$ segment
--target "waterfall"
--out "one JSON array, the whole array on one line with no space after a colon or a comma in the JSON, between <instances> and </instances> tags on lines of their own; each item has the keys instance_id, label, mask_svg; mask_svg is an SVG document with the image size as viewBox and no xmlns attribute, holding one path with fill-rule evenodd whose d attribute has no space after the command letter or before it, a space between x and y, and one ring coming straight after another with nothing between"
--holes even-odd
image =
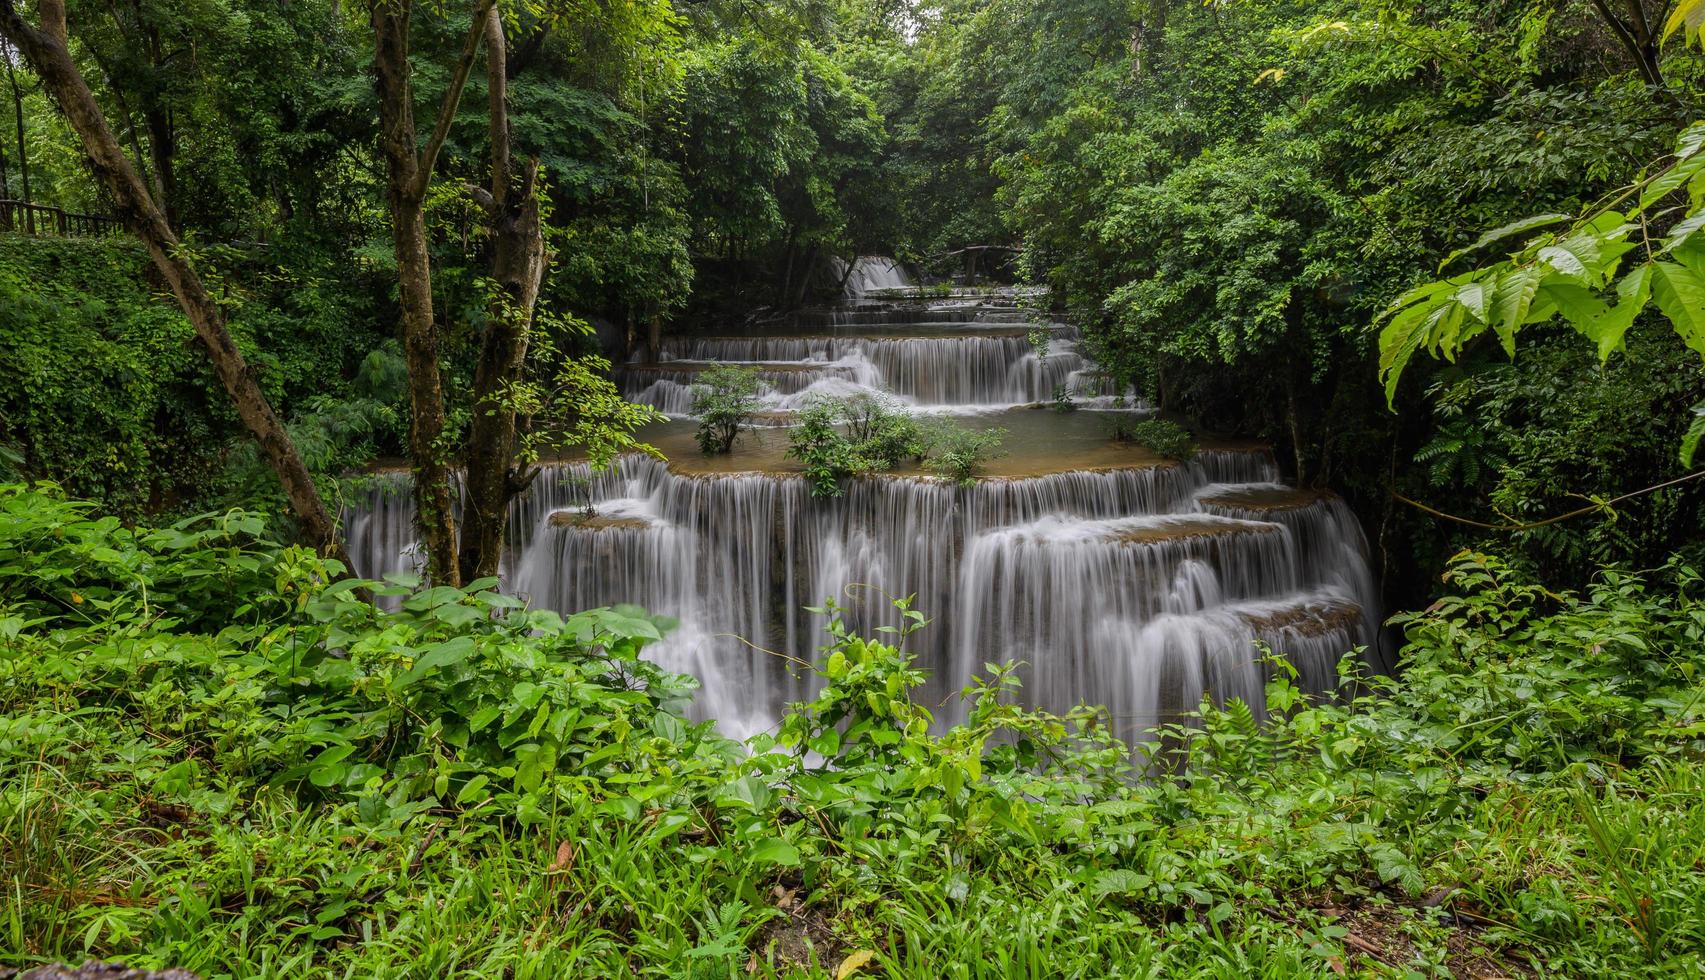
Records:
<instances>
[{"instance_id":1,"label":"waterfall","mask_svg":"<svg viewBox=\"0 0 1705 980\"><path fill-rule=\"evenodd\" d=\"M697 676L705 686L695 710L738 734L772 725L784 705L811 693L811 679L778 655L813 660L823 618L804 609L832 598L857 631L899 623L887 596L910 596L935 622L908 642L933 675L925 694L936 705L960 688L988 661L1024 660L1027 701L1059 711L1085 700L1102 704L1133 733L1194 706L1205 692L1258 701L1265 672L1256 659L1256 639L1291 657L1315 690L1330 687L1336 658L1370 637L1369 572L1337 499L1328 497L1270 514L1246 502L1250 517L1219 514L1228 487L1256 493L1271 485L1219 483L1221 476L1270 477L1271 460L1262 452L1220 452L1188 465L1162 465L992 481L963 489L927 477L855 480L841 499L812 498L800 477L770 474L681 475L652 458L627 457L611 472L594 473L583 463L547 467L515 509L505 586L541 607L565 611L634 602L683 624L650 654L665 667ZM392 486L377 486L349 524L351 552L365 575L407 567L412 511ZM939 713L949 721L960 714L951 702Z\"/></svg>"},{"instance_id":2,"label":"waterfall","mask_svg":"<svg viewBox=\"0 0 1705 980\"><path fill-rule=\"evenodd\" d=\"M913 278L897 260L886 256L860 256L855 259L849 272L845 261L837 257L829 259L830 274L838 281L844 280L843 294L848 301L856 302L886 294L891 295L914 287Z\"/></svg>"},{"instance_id":3,"label":"waterfall","mask_svg":"<svg viewBox=\"0 0 1705 980\"><path fill-rule=\"evenodd\" d=\"M964 716L955 695L989 661L1023 661L1024 700L1060 712L1082 702L1105 705L1120 734L1129 737L1196 707L1203 697L1244 699L1258 710L1269 668L1260 661L1259 643L1288 658L1310 690L1331 690L1339 657L1364 643L1373 669L1387 669L1375 583L1361 530L1345 504L1333 495L1284 487L1269 451L1206 447L1186 463L1168 462L1108 441L1094 412L1060 413L1020 407L1051 400L1058 384L1081 384L1079 407L1131 411L1078 349L1076 332L1062 325L1014 323L1010 296L986 301L899 301L801 318L766 334L666 338L656 363L626 365L621 380L631 396L679 417L690 412L696 375L715 363L745 363L759 373L767 425L787 425L787 413L815 395L881 391L920 410L977 413L1009 431L1005 472L964 488L924 476L894 475L850 481L839 498L816 498L775 447L736 451L727 465L768 465L764 472L696 472L691 449L677 450L675 462L628 456L603 473L577 462L547 465L511 511L503 583L535 605L565 612L632 602L681 624L648 654L669 669L694 675L704 686L693 710L735 736L770 728L788 703L811 695L816 682L796 661L816 661L825 617L808 609L832 600L855 632L902 623L889 598L906 596L934 622L905 642L931 676L922 695L944 723ZM371 576L413 567L413 509L398 476L375 479L345 514L350 551L360 573ZM1050 334L1045 356L1026 336L1035 328ZM669 430L690 438L690 421Z\"/></svg>"}]
</instances>

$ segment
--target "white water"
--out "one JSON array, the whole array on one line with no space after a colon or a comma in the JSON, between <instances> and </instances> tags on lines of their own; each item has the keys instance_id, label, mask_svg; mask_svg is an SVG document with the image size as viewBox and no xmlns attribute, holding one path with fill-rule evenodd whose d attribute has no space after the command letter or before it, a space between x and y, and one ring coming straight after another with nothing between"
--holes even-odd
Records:
<instances>
[{"instance_id":1,"label":"white water","mask_svg":"<svg viewBox=\"0 0 1705 980\"><path fill-rule=\"evenodd\" d=\"M631 602L679 619L683 627L650 652L658 662L704 682L697 710L737 736L772 726L785 703L808 696L814 681L783 658L815 659L824 618L804 610L833 598L859 631L900 622L886 596L908 596L936 622L907 642L933 676L923 695L943 720L962 715L953 695L988 661L1023 660L1026 700L1059 711L1083 702L1107 705L1120 734L1131 737L1210 696L1259 702L1267 669L1258 660L1258 641L1291 658L1312 690L1330 688L1339 657L1378 635L1377 592L1356 520L1336 497L1288 492L1264 451L1204 451L1186 465L1142 463L983 482L964 489L919 476L855 480L840 499L812 498L802 478L784 473L679 474L652 459L625 459L616 471L593 474L581 463L547 468L513 510L506 587L561 612ZM1062 329L1042 359L1022 336L979 333L978 310L961 306L963 331L922 337L845 335L832 323L814 335L670 340L659 366L630 374L628 384L667 411L687 411L692 373L714 358L752 362L765 381L768 404L784 409L815 393L886 390L914 404L952 412L1049 399L1057 379L1086 377L1093 369ZM404 492L378 487L349 519L349 545L358 569L368 576L407 566L412 513ZM939 323L937 310L890 311L885 329ZM586 522L553 521L551 515L583 506L585 483L600 519ZM1046 462L1043 471L1062 468L1059 452L1032 445L1013 451Z\"/></svg>"},{"instance_id":2,"label":"white water","mask_svg":"<svg viewBox=\"0 0 1705 980\"><path fill-rule=\"evenodd\" d=\"M914 287L915 282L904 266L894 259L886 256L860 256L855 260L849 274L845 261L837 257L829 261L829 273L838 281L844 278L843 294L849 302L858 302L870 298L899 293Z\"/></svg>"}]
</instances>

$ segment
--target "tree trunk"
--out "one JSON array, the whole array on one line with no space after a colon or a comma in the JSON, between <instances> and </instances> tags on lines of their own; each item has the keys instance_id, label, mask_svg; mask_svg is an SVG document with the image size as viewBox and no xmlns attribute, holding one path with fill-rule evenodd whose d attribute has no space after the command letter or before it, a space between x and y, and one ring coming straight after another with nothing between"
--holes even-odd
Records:
<instances>
[{"instance_id":1,"label":"tree trunk","mask_svg":"<svg viewBox=\"0 0 1705 980\"><path fill-rule=\"evenodd\" d=\"M175 135L168 112L153 99L149 99L143 111L144 123L148 132L150 155L155 183L158 189L157 198L168 222L176 227L179 221L177 184L175 174L175 160L176 146Z\"/></svg>"},{"instance_id":2,"label":"tree trunk","mask_svg":"<svg viewBox=\"0 0 1705 980\"><path fill-rule=\"evenodd\" d=\"M18 84L11 55L12 47L9 45L0 50L0 59L5 61L7 77L13 101L22 197L23 202L27 204L32 202L29 167L28 150L22 111L21 90ZM12 16L11 7L0 7L7 17Z\"/></svg>"},{"instance_id":3,"label":"tree trunk","mask_svg":"<svg viewBox=\"0 0 1705 980\"><path fill-rule=\"evenodd\" d=\"M439 362L439 336L433 308L432 285L424 204L437 156L444 143L485 28L485 16L492 0L481 0L431 136L417 153L409 47L411 4L406 0L374 0L370 10L375 39L375 77L380 106L381 147L387 162L387 200L391 214L399 287L400 325L409 375L411 472L421 540L427 555L427 574L434 583L459 585L460 575L448 448L443 445L446 415Z\"/></svg>"},{"instance_id":4,"label":"tree trunk","mask_svg":"<svg viewBox=\"0 0 1705 980\"><path fill-rule=\"evenodd\" d=\"M203 344L241 420L280 479L290 505L306 539L323 554L349 565L336 526L318 493L309 472L226 327L221 311L192 267L179 254L178 239L122 149L68 50L63 0L40 0L37 7L43 26L38 29L25 22L11 0L0 0L0 30L21 50L80 137L95 176L111 194L117 212L147 248L155 266L170 287Z\"/></svg>"},{"instance_id":5,"label":"tree trunk","mask_svg":"<svg viewBox=\"0 0 1705 980\"><path fill-rule=\"evenodd\" d=\"M460 563L464 582L495 575L502 560L508 504L525 484L516 468L517 417L509 392L522 375L537 301L547 261L538 196L539 161L535 156L514 175L507 104L506 48L499 10L493 5L486 14L489 116L492 151L492 181L489 196L481 195L491 221L492 277L501 290L492 303L474 379L474 411L466 449Z\"/></svg>"},{"instance_id":6,"label":"tree trunk","mask_svg":"<svg viewBox=\"0 0 1705 980\"><path fill-rule=\"evenodd\" d=\"M1294 462L1296 468L1295 481L1298 486L1308 486L1310 479L1307 464L1303 429L1297 397L1295 379L1287 379L1286 390L1287 407L1286 420L1292 445Z\"/></svg>"},{"instance_id":7,"label":"tree trunk","mask_svg":"<svg viewBox=\"0 0 1705 980\"><path fill-rule=\"evenodd\" d=\"M1660 41L1650 29L1641 0L1623 0L1631 16L1626 21L1609 8L1605 0L1592 0L1592 5L1627 52L1646 83L1662 91L1666 85L1660 66L1661 55Z\"/></svg>"}]
</instances>

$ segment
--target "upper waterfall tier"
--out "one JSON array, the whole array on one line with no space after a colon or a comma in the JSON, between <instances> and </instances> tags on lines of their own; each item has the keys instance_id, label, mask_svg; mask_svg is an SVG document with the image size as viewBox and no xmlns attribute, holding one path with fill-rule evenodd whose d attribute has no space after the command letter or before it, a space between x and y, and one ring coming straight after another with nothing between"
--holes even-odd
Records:
<instances>
[{"instance_id":1,"label":"upper waterfall tier","mask_svg":"<svg viewBox=\"0 0 1705 980\"><path fill-rule=\"evenodd\" d=\"M796 410L815 396L841 396L880 391L914 407L937 410L983 410L1074 398L1087 408L1116 407L1106 380L1080 353L1076 332L1060 324L1024 324L1020 310L953 300L946 304L898 306L803 315L761 334L666 337L650 359L636 358L623 373L624 395L678 418L690 414L698 374L718 363L748 364L759 373L764 408L781 412Z\"/></svg>"},{"instance_id":2,"label":"upper waterfall tier","mask_svg":"<svg viewBox=\"0 0 1705 980\"><path fill-rule=\"evenodd\" d=\"M1212 698L1241 697L1259 710L1267 673L1259 644L1291 659L1309 689L1330 690L1341 655L1380 636L1377 594L1359 525L1337 497L1283 487L1265 449L1208 448L1180 465L1108 436L1106 412L1147 410L1116 393L1080 351L1077 333L1059 324L1031 324L1012 293L924 301L891 284L882 303L867 302L733 335L671 337L621 371L626 392L677 417L642 434L670 459L629 458L605 473L569 461L548 466L512 510L504 584L539 605L564 612L620 603L637 603L682 623L651 655L705 685L697 710L736 735L768 728L788 702L808 697L815 681L796 664L815 660L826 617L808 610L834 602L858 632L901 624L890 598L910 596L932 625L905 641L932 676L924 695L943 720L962 716L957 693L990 661L1022 661L1027 700L1060 711L1082 702L1106 705L1120 735L1131 736ZM879 392L918 411L958 413L961 426L1004 429L1003 450L974 487L955 486L912 469L849 482L839 498L815 498L787 451L790 414L816 396ZM689 415L699 374L717 363L744 363L759 374L764 413L729 456L700 456ZM350 550L361 573L374 576L412 564L413 510L399 478L383 479L348 516ZM1075 412L1031 408L1065 394ZM1368 663L1385 668L1376 642Z\"/></svg>"}]
</instances>

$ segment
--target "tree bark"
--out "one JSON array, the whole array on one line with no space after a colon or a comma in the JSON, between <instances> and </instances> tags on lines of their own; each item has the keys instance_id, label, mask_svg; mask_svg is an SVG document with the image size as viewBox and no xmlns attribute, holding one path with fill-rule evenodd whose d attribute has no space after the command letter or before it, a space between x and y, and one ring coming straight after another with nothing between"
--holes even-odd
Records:
<instances>
[{"instance_id":1,"label":"tree bark","mask_svg":"<svg viewBox=\"0 0 1705 980\"><path fill-rule=\"evenodd\" d=\"M5 62L8 81L13 101L22 195L23 202L27 204L32 202L27 144L22 110L21 93L16 77L9 46L0 50L0 56ZM0 10L10 17L11 10L9 5Z\"/></svg>"},{"instance_id":2,"label":"tree bark","mask_svg":"<svg viewBox=\"0 0 1705 980\"><path fill-rule=\"evenodd\" d=\"M460 556L463 581L496 575L501 562L509 502L527 484L515 467L518 425L510 390L522 375L540 289L548 258L543 237L538 194L539 160L531 157L515 174L507 102L506 45L499 10L493 5L485 15L491 155L490 192L476 195L485 204L490 222L492 278L500 289L492 301L474 378L474 411L466 449Z\"/></svg>"},{"instance_id":3,"label":"tree bark","mask_svg":"<svg viewBox=\"0 0 1705 980\"><path fill-rule=\"evenodd\" d=\"M417 152L409 37L412 6L410 0L373 0L369 10L375 38L375 75L380 107L381 148L387 162L387 201L391 215L399 285L400 325L408 369L411 410L409 445L417 518L431 581L455 586L461 582L449 452L443 444L447 417L439 365L439 335L434 313L430 260L425 219L425 200L438 154L446 139L485 29L485 18L493 0L480 0L473 13L473 22L431 135Z\"/></svg>"},{"instance_id":4,"label":"tree bark","mask_svg":"<svg viewBox=\"0 0 1705 980\"><path fill-rule=\"evenodd\" d=\"M1660 68L1661 53L1658 40L1648 28L1641 0L1624 0L1632 16L1626 21L1609 8L1605 0L1592 0L1592 5L1627 52L1647 84L1662 90L1666 84Z\"/></svg>"},{"instance_id":5,"label":"tree bark","mask_svg":"<svg viewBox=\"0 0 1705 980\"><path fill-rule=\"evenodd\" d=\"M0 30L23 53L80 137L94 173L112 196L116 211L147 248L153 262L194 327L241 420L279 478L304 537L323 554L349 564L335 524L297 450L228 331L221 311L192 267L180 254L178 239L119 144L68 49L63 0L40 0L37 6L42 25L39 29L26 22L10 0L0 0Z\"/></svg>"}]
</instances>

